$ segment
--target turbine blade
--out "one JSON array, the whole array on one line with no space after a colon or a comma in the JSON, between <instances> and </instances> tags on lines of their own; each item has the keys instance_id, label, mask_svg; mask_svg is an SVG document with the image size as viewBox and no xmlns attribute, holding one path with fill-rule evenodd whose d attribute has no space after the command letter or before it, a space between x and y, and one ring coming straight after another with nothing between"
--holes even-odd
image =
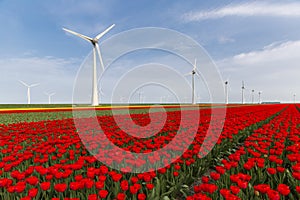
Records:
<instances>
[{"instance_id":1,"label":"turbine blade","mask_svg":"<svg viewBox=\"0 0 300 200\"><path fill-rule=\"evenodd\" d=\"M94 40L93 39L89 37L78 33L71 30L69 30L65 28L63 28L63 30L74 35L79 37L85 40L90 42Z\"/></svg>"},{"instance_id":2,"label":"turbine blade","mask_svg":"<svg viewBox=\"0 0 300 200\"><path fill-rule=\"evenodd\" d=\"M30 86L21 80L19 80L20 83L27 87L28 87Z\"/></svg>"},{"instance_id":3,"label":"turbine blade","mask_svg":"<svg viewBox=\"0 0 300 200\"><path fill-rule=\"evenodd\" d=\"M184 76L188 76L193 74L190 72L191 73L184 74Z\"/></svg>"},{"instance_id":4,"label":"turbine blade","mask_svg":"<svg viewBox=\"0 0 300 200\"><path fill-rule=\"evenodd\" d=\"M30 87L34 87L39 85L41 83L35 83L37 84L32 84L28 86Z\"/></svg>"},{"instance_id":5,"label":"turbine blade","mask_svg":"<svg viewBox=\"0 0 300 200\"><path fill-rule=\"evenodd\" d=\"M97 41L104 35L109 31L116 25L114 24L113 24L104 31L96 36L95 39Z\"/></svg>"},{"instance_id":6,"label":"turbine blade","mask_svg":"<svg viewBox=\"0 0 300 200\"><path fill-rule=\"evenodd\" d=\"M100 62L100 64L102 68L103 72L104 70L104 66L101 54L100 49L98 43L95 43L95 47L96 47Z\"/></svg>"},{"instance_id":7,"label":"turbine blade","mask_svg":"<svg viewBox=\"0 0 300 200\"><path fill-rule=\"evenodd\" d=\"M197 69L196 65L197 67L197 59L195 59L194 64L194 68L195 72Z\"/></svg>"}]
</instances>

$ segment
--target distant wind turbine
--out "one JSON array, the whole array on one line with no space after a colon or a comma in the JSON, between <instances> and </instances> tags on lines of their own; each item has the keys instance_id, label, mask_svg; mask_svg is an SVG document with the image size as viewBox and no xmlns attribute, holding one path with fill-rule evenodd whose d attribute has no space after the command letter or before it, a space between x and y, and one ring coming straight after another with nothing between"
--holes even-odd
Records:
<instances>
[{"instance_id":1,"label":"distant wind turbine","mask_svg":"<svg viewBox=\"0 0 300 200\"><path fill-rule=\"evenodd\" d=\"M160 99L160 103L164 103L165 96L161 96Z\"/></svg>"},{"instance_id":2,"label":"distant wind turbine","mask_svg":"<svg viewBox=\"0 0 300 200\"><path fill-rule=\"evenodd\" d=\"M228 85L229 83L227 79L225 82L225 104L228 104Z\"/></svg>"},{"instance_id":3,"label":"distant wind turbine","mask_svg":"<svg viewBox=\"0 0 300 200\"><path fill-rule=\"evenodd\" d=\"M245 88L244 81L242 81L242 104L246 103L244 101L244 92Z\"/></svg>"},{"instance_id":4,"label":"distant wind turbine","mask_svg":"<svg viewBox=\"0 0 300 200\"><path fill-rule=\"evenodd\" d=\"M259 99L258 103L261 104L261 96L262 92L260 91L258 92L259 98Z\"/></svg>"},{"instance_id":5,"label":"distant wind turbine","mask_svg":"<svg viewBox=\"0 0 300 200\"><path fill-rule=\"evenodd\" d=\"M139 103L143 103L143 92L141 91L138 92L139 98Z\"/></svg>"},{"instance_id":6,"label":"distant wind turbine","mask_svg":"<svg viewBox=\"0 0 300 200\"><path fill-rule=\"evenodd\" d=\"M30 88L34 87L40 84L38 83L37 83L29 85L26 83L20 80L19 81L20 83L27 87L27 100L28 104L31 104L31 99Z\"/></svg>"},{"instance_id":7,"label":"distant wind turbine","mask_svg":"<svg viewBox=\"0 0 300 200\"><path fill-rule=\"evenodd\" d=\"M192 75L192 104L196 104L195 101L195 75L199 76L199 72L198 72L196 64L197 64L197 60L195 58L195 62L193 68L193 70L189 73L184 75Z\"/></svg>"},{"instance_id":8,"label":"distant wind turbine","mask_svg":"<svg viewBox=\"0 0 300 200\"><path fill-rule=\"evenodd\" d=\"M252 104L254 104L254 91L256 90L252 90Z\"/></svg>"},{"instance_id":9,"label":"distant wind turbine","mask_svg":"<svg viewBox=\"0 0 300 200\"><path fill-rule=\"evenodd\" d=\"M294 99L294 105L296 102L296 94L293 95Z\"/></svg>"},{"instance_id":10,"label":"distant wind turbine","mask_svg":"<svg viewBox=\"0 0 300 200\"><path fill-rule=\"evenodd\" d=\"M93 77L92 84L93 82L92 89L92 106L98 106L99 104L98 90L97 81L97 68L96 70L97 63L96 54L98 53L98 55L102 69L103 70L104 70L104 66L100 50L98 42L101 37L103 36L115 26L115 24L113 24L105 30L99 34L94 38L89 37L64 28L62 29L65 31L72 34L77 36L87 41L92 43L93 47ZM97 50L97 53L96 52Z\"/></svg>"},{"instance_id":11,"label":"distant wind turbine","mask_svg":"<svg viewBox=\"0 0 300 200\"><path fill-rule=\"evenodd\" d=\"M54 93L49 93L45 92L44 94L48 96L48 104L51 104L51 97L56 94Z\"/></svg>"}]
</instances>

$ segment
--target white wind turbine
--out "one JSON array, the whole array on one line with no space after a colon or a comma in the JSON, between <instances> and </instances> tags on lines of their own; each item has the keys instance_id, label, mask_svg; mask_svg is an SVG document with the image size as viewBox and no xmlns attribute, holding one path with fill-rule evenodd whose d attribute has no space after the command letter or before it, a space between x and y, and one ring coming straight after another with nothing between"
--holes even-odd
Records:
<instances>
[{"instance_id":1,"label":"white wind turbine","mask_svg":"<svg viewBox=\"0 0 300 200\"><path fill-rule=\"evenodd\" d=\"M197 62L196 58L195 60L195 64L194 62L193 70L189 73L184 75L192 75L192 104L196 104L195 101L195 75L199 76L199 73L196 66Z\"/></svg>"},{"instance_id":2,"label":"white wind turbine","mask_svg":"<svg viewBox=\"0 0 300 200\"><path fill-rule=\"evenodd\" d=\"M140 91L138 92L139 102L140 104L145 102L143 102L144 100L144 95L143 97L144 92Z\"/></svg>"},{"instance_id":3,"label":"white wind turbine","mask_svg":"<svg viewBox=\"0 0 300 200\"><path fill-rule=\"evenodd\" d=\"M254 94L255 90L253 88L252 91L250 92L252 92L251 96L252 102L253 105L254 103Z\"/></svg>"},{"instance_id":4,"label":"white wind turbine","mask_svg":"<svg viewBox=\"0 0 300 200\"><path fill-rule=\"evenodd\" d=\"M225 85L225 104L228 104L229 102L229 90L228 85L229 87L229 81L230 77L228 77L224 83Z\"/></svg>"},{"instance_id":5,"label":"white wind turbine","mask_svg":"<svg viewBox=\"0 0 300 200\"><path fill-rule=\"evenodd\" d=\"M49 93L45 92L44 94L48 96L48 104L51 104L51 97L56 94L54 93Z\"/></svg>"},{"instance_id":6,"label":"white wind turbine","mask_svg":"<svg viewBox=\"0 0 300 200\"><path fill-rule=\"evenodd\" d=\"M293 99L295 105L296 102L296 94L293 94Z\"/></svg>"},{"instance_id":7,"label":"white wind turbine","mask_svg":"<svg viewBox=\"0 0 300 200\"><path fill-rule=\"evenodd\" d=\"M242 81L242 104L244 104L244 92L245 88L244 81Z\"/></svg>"},{"instance_id":8,"label":"white wind turbine","mask_svg":"<svg viewBox=\"0 0 300 200\"><path fill-rule=\"evenodd\" d=\"M92 106L98 106L99 104L98 92L97 81L97 62L96 55L98 52L99 61L100 59L100 64L102 68L102 70L104 70L104 66L100 50L98 42L101 37L103 36L115 26L115 24L113 24L105 30L99 34L94 38L89 37L64 28L62 29L65 31L72 34L77 36L87 41L92 43L93 47L93 78L92 83L93 81L92 90Z\"/></svg>"},{"instance_id":9,"label":"white wind turbine","mask_svg":"<svg viewBox=\"0 0 300 200\"><path fill-rule=\"evenodd\" d=\"M28 104L31 104L31 99L30 88L32 87L34 87L40 84L38 83L37 83L29 85L26 83L20 80L19 81L20 83L27 87L27 100Z\"/></svg>"},{"instance_id":10,"label":"white wind turbine","mask_svg":"<svg viewBox=\"0 0 300 200\"><path fill-rule=\"evenodd\" d=\"M262 91L260 91L258 92L259 98L258 103L261 104L261 97Z\"/></svg>"}]
</instances>

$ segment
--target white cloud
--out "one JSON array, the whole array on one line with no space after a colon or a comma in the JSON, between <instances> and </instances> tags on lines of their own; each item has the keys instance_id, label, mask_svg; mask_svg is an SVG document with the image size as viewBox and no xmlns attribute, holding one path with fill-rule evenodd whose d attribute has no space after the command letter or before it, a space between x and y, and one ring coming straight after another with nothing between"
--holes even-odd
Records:
<instances>
[{"instance_id":1,"label":"white cloud","mask_svg":"<svg viewBox=\"0 0 300 200\"><path fill-rule=\"evenodd\" d=\"M300 70L299 66L300 60L299 54L300 50L300 40L296 41L289 41L278 44L278 42L272 44L262 48L261 50L254 51L246 53L242 53L218 62L218 65L224 73L224 77L230 76L232 91L232 100L239 101L240 99L240 91L241 81L245 80L247 89L250 90L255 89L256 91L263 90L265 99L271 100L275 100L275 99L286 102L291 101L293 93L300 91L300 78L299 80Z\"/></svg>"},{"instance_id":2,"label":"white cloud","mask_svg":"<svg viewBox=\"0 0 300 200\"><path fill-rule=\"evenodd\" d=\"M236 4L231 4L224 7L219 8L211 10L205 10L197 12L192 12L186 13L181 17L186 21L198 21L208 19L215 19L222 18L228 16L240 16L244 17L255 16L290 17L300 17L300 2L284 3L259 2L250 2L252 3Z\"/></svg>"},{"instance_id":3,"label":"white cloud","mask_svg":"<svg viewBox=\"0 0 300 200\"><path fill-rule=\"evenodd\" d=\"M235 42L235 39L228 37L224 36L220 36L218 39L219 43L223 44Z\"/></svg>"}]
</instances>

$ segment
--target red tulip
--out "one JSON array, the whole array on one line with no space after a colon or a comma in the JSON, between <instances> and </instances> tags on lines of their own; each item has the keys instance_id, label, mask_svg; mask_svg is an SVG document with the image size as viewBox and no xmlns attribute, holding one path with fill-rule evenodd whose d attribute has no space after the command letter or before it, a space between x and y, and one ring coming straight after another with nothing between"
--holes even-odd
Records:
<instances>
[{"instance_id":1,"label":"red tulip","mask_svg":"<svg viewBox=\"0 0 300 200\"><path fill-rule=\"evenodd\" d=\"M113 177L112 178L114 182L118 182L122 177L122 174L115 174L111 176Z\"/></svg>"},{"instance_id":2,"label":"red tulip","mask_svg":"<svg viewBox=\"0 0 300 200\"><path fill-rule=\"evenodd\" d=\"M69 184L70 189L75 191L79 189L80 189L80 183L78 182L70 182L70 186Z\"/></svg>"},{"instance_id":3,"label":"red tulip","mask_svg":"<svg viewBox=\"0 0 300 200\"><path fill-rule=\"evenodd\" d=\"M295 179L300 180L300 172L293 172L292 175Z\"/></svg>"},{"instance_id":4,"label":"red tulip","mask_svg":"<svg viewBox=\"0 0 300 200\"><path fill-rule=\"evenodd\" d=\"M26 182L18 182L15 186L15 190L17 193L21 193L25 190L26 186Z\"/></svg>"},{"instance_id":5,"label":"red tulip","mask_svg":"<svg viewBox=\"0 0 300 200\"><path fill-rule=\"evenodd\" d=\"M103 174L107 174L108 173L108 169L107 166L103 165L101 166L100 167L100 173Z\"/></svg>"},{"instance_id":6,"label":"red tulip","mask_svg":"<svg viewBox=\"0 0 300 200\"><path fill-rule=\"evenodd\" d=\"M285 168L280 166L277 166L276 169L278 172L283 173L285 170Z\"/></svg>"},{"instance_id":7,"label":"red tulip","mask_svg":"<svg viewBox=\"0 0 300 200\"><path fill-rule=\"evenodd\" d=\"M92 194L88 195L88 200L98 200L98 198L97 194Z\"/></svg>"},{"instance_id":8,"label":"red tulip","mask_svg":"<svg viewBox=\"0 0 300 200\"><path fill-rule=\"evenodd\" d=\"M135 194L139 191L138 190L136 187L132 186L130 186L130 192L131 194Z\"/></svg>"},{"instance_id":9,"label":"red tulip","mask_svg":"<svg viewBox=\"0 0 300 200\"><path fill-rule=\"evenodd\" d=\"M36 188L31 188L33 189L29 189L28 192L28 196L33 198L34 197L37 195L38 191L38 189Z\"/></svg>"},{"instance_id":10,"label":"red tulip","mask_svg":"<svg viewBox=\"0 0 300 200\"><path fill-rule=\"evenodd\" d=\"M248 182L243 181L239 180L237 183L240 188L242 189L246 189L248 186Z\"/></svg>"},{"instance_id":11,"label":"red tulip","mask_svg":"<svg viewBox=\"0 0 300 200\"><path fill-rule=\"evenodd\" d=\"M223 174L224 174L226 170L225 169L224 167L220 166L216 166L215 168L218 173L222 175Z\"/></svg>"},{"instance_id":12,"label":"red tulip","mask_svg":"<svg viewBox=\"0 0 300 200\"><path fill-rule=\"evenodd\" d=\"M290 191L289 186L288 186L284 184L279 184L277 188L278 192L283 195L286 196L290 193Z\"/></svg>"},{"instance_id":13,"label":"red tulip","mask_svg":"<svg viewBox=\"0 0 300 200\"><path fill-rule=\"evenodd\" d=\"M133 183L137 183L138 182L138 178L133 176L132 178L131 176L131 182Z\"/></svg>"},{"instance_id":14,"label":"red tulip","mask_svg":"<svg viewBox=\"0 0 300 200\"><path fill-rule=\"evenodd\" d=\"M211 172L210 175L213 180L216 180L220 179L220 174L215 172Z\"/></svg>"},{"instance_id":15,"label":"red tulip","mask_svg":"<svg viewBox=\"0 0 300 200\"><path fill-rule=\"evenodd\" d=\"M232 193L236 195L237 194L240 192L240 188L236 186L231 185L233 186L230 186L230 189Z\"/></svg>"},{"instance_id":16,"label":"red tulip","mask_svg":"<svg viewBox=\"0 0 300 200\"><path fill-rule=\"evenodd\" d=\"M300 195L300 186L296 186L296 190L298 194L299 193Z\"/></svg>"},{"instance_id":17,"label":"red tulip","mask_svg":"<svg viewBox=\"0 0 300 200\"><path fill-rule=\"evenodd\" d=\"M50 182L44 182L40 183L40 185L41 189L45 191L49 189L50 189L50 184L51 186Z\"/></svg>"},{"instance_id":18,"label":"red tulip","mask_svg":"<svg viewBox=\"0 0 300 200\"><path fill-rule=\"evenodd\" d=\"M202 176L201 180L202 180L203 183L208 183L209 181L209 177L207 176Z\"/></svg>"},{"instance_id":19,"label":"red tulip","mask_svg":"<svg viewBox=\"0 0 300 200\"><path fill-rule=\"evenodd\" d=\"M98 189L102 189L104 186L104 182L100 181L96 182L95 183L95 187Z\"/></svg>"},{"instance_id":20,"label":"red tulip","mask_svg":"<svg viewBox=\"0 0 300 200\"><path fill-rule=\"evenodd\" d=\"M276 169L274 168L267 168L267 172L272 175L276 173Z\"/></svg>"},{"instance_id":21,"label":"red tulip","mask_svg":"<svg viewBox=\"0 0 300 200\"><path fill-rule=\"evenodd\" d=\"M280 196L278 192L274 190L269 190L267 193L268 196L270 200L280 200Z\"/></svg>"},{"instance_id":22,"label":"red tulip","mask_svg":"<svg viewBox=\"0 0 300 200\"><path fill-rule=\"evenodd\" d=\"M176 170L175 172L174 170L173 175L175 177L179 176L179 174Z\"/></svg>"},{"instance_id":23,"label":"red tulip","mask_svg":"<svg viewBox=\"0 0 300 200\"><path fill-rule=\"evenodd\" d=\"M181 166L179 165L174 165L174 169L176 170L180 170L181 168Z\"/></svg>"},{"instance_id":24,"label":"red tulip","mask_svg":"<svg viewBox=\"0 0 300 200\"><path fill-rule=\"evenodd\" d=\"M270 189L271 190L270 186L266 184L258 184L260 185L255 185L254 188L257 192L258 191L263 194L267 193Z\"/></svg>"},{"instance_id":25,"label":"red tulip","mask_svg":"<svg viewBox=\"0 0 300 200\"><path fill-rule=\"evenodd\" d=\"M97 177L100 179L98 180L104 182L105 181L107 177L103 175L101 175Z\"/></svg>"},{"instance_id":26,"label":"red tulip","mask_svg":"<svg viewBox=\"0 0 300 200\"><path fill-rule=\"evenodd\" d=\"M137 197L138 197L138 200L145 200L146 199L146 195L142 193L139 193Z\"/></svg>"},{"instance_id":27,"label":"red tulip","mask_svg":"<svg viewBox=\"0 0 300 200\"><path fill-rule=\"evenodd\" d=\"M100 190L99 193L100 198L106 198L107 194L108 196L108 191L106 190Z\"/></svg>"},{"instance_id":28,"label":"red tulip","mask_svg":"<svg viewBox=\"0 0 300 200\"><path fill-rule=\"evenodd\" d=\"M125 200L126 199L126 195L123 193L118 193L117 198L116 196L117 200Z\"/></svg>"},{"instance_id":29,"label":"red tulip","mask_svg":"<svg viewBox=\"0 0 300 200\"><path fill-rule=\"evenodd\" d=\"M226 189L222 189L221 188L220 193L224 198L228 197L231 193L230 190Z\"/></svg>"},{"instance_id":30,"label":"red tulip","mask_svg":"<svg viewBox=\"0 0 300 200\"><path fill-rule=\"evenodd\" d=\"M38 184L39 180L37 177L33 176L29 177L25 180L31 185L33 185L33 186Z\"/></svg>"},{"instance_id":31,"label":"red tulip","mask_svg":"<svg viewBox=\"0 0 300 200\"><path fill-rule=\"evenodd\" d=\"M120 186L123 191L127 191L129 187L128 181L126 180L122 180L120 184Z\"/></svg>"},{"instance_id":32,"label":"red tulip","mask_svg":"<svg viewBox=\"0 0 300 200\"><path fill-rule=\"evenodd\" d=\"M58 192L63 192L67 189L67 185L64 183L59 184L61 183L57 183L56 185L55 183L54 189Z\"/></svg>"}]
</instances>

